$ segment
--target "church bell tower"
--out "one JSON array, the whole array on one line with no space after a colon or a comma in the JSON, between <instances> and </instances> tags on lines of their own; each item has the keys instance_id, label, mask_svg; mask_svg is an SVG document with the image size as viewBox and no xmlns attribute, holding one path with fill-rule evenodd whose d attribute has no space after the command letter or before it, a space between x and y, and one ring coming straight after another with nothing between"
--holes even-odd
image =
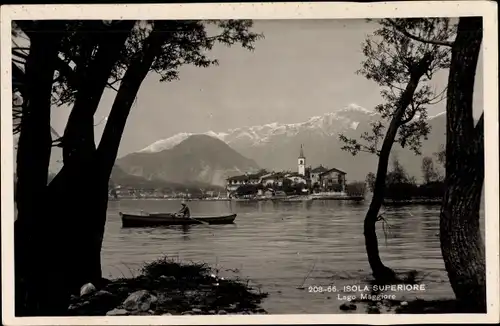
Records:
<instances>
[{"instance_id":1,"label":"church bell tower","mask_svg":"<svg viewBox=\"0 0 500 326\"><path fill-rule=\"evenodd\" d=\"M306 159L303 152L303 146L301 145L300 149L300 153L298 159L298 174L304 176L305 176L306 168Z\"/></svg>"}]
</instances>

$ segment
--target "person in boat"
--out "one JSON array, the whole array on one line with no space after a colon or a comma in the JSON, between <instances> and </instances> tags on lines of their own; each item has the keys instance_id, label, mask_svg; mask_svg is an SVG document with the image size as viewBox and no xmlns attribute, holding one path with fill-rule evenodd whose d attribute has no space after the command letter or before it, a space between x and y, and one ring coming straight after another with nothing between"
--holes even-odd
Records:
<instances>
[{"instance_id":1,"label":"person in boat","mask_svg":"<svg viewBox=\"0 0 500 326\"><path fill-rule=\"evenodd\" d=\"M183 202L181 203L182 207L176 215L180 217L186 218L190 218L190 211L188 207L185 202Z\"/></svg>"}]
</instances>

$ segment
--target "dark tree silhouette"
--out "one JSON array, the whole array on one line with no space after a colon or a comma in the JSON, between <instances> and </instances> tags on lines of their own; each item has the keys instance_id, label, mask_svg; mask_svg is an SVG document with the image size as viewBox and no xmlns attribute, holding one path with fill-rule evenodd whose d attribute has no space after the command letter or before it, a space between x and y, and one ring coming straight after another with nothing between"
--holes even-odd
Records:
<instances>
[{"instance_id":1,"label":"dark tree silhouette","mask_svg":"<svg viewBox=\"0 0 500 326\"><path fill-rule=\"evenodd\" d=\"M479 223L479 215L484 177L484 114L474 127L472 100L477 63L482 40L482 18L473 17L461 18L458 27L458 34L452 48L452 59L448 84L447 105L446 180L446 190L444 202L441 210L440 229L441 246L445 264L451 284L462 311L471 312L486 312L486 281L484 243L482 239Z\"/></svg>"},{"instance_id":2,"label":"dark tree silhouette","mask_svg":"<svg viewBox=\"0 0 500 326\"><path fill-rule=\"evenodd\" d=\"M441 248L445 266L461 312L478 313L486 313L486 293L485 250L480 230L479 216L484 176L484 112L476 125L473 118L473 96L476 70L483 36L482 17L460 17L458 25L457 36L453 42L433 39L429 37L423 38L417 37L409 32L398 22L393 23L410 37L425 44L437 44L443 47L451 48L452 52L448 82L446 111L447 119L447 138L445 152L441 151L437 154L441 162L445 162L446 171L445 182L445 195L440 216L440 234Z\"/></svg>"},{"instance_id":3,"label":"dark tree silhouette","mask_svg":"<svg viewBox=\"0 0 500 326\"><path fill-rule=\"evenodd\" d=\"M441 145L438 151L432 154L436 157L437 161L439 164L444 166L446 161L446 149L444 145Z\"/></svg>"},{"instance_id":4,"label":"dark tree silhouette","mask_svg":"<svg viewBox=\"0 0 500 326\"><path fill-rule=\"evenodd\" d=\"M237 188L236 193L238 196L255 195L258 193L259 188L257 185L249 184L246 184L242 185Z\"/></svg>"},{"instance_id":5,"label":"dark tree silhouette","mask_svg":"<svg viewBox=\"0 0 500 326\"><path fill-rule=\"evenodd\" d=\"M346 184L346 192L348 196L364 196L366 191L366 183L364 182L352 182L354 183L350 183Z\"/></svg>"},{"instance_id":6,"label":"dark tree silhouette","mask_svg":"<svg viewBox=\"0 0 500 326\"><path fill-rule=\"evenodd\" d=\"M409 175L405 168L403 166L400 162L397 156L394 156L392 160L392 170L387 174L386 179L387 183L390 184L414 184L415 182L415 178Z\"/></svg>"},{"instance_id":7,"label":"dark tree silhouette","mask_svg":"<svg viewBox=\"0 0 500 326\"><path fill-rule=\"evenodd\" d=\"M373 35L369 36L363 45L363 52L366 58L358 72L368 79L376 82L382 89L381 94L385 102L375 108L388 123L387 127L382 120L372 124L372 133L361 134L361 141L340 135L340 140L345 143L344 149L355 155L361 151L375 154L379 157L372 200L364 221L364 232L367 255L375 279L379 281L390 281L395 279L395 272L383 264L380 258L376 233L376 222L380 219L379 212L384 200L387 170L392 147L395 142L420 154L421 139L427 137L430 129L427 123L427 107L439 101L442 93L436 94L427 83L436 71L449 67L449 49L442 49L440 45L423 43L414 40L400 31L403 29L417 35L438 40L447 40L452 36L454 29L450 28L448 19L431 19L405 19L398 21L397 28L392 20L384 19L379 22L381 26Z\"/></svg>"},{"instance_id":8,"label":"dark tree silhouette","mask_svg":"<svg viewBox=\"0 0 500 326\"><path fill-rule=\"evenodd\" d=\"M25 62L21 89L24 97L21 107L22 117L17 127L20 132L18 143L17 160L17 168L16 201L18 214L15 227L15 269L19 276L16 279L16 303L22 302L26 311L44 310L48 315L57 312L62 303L57 299L64 290L59 284L59 272L57 259L55 255L51 255L50 251L59 237L46 237L44 233L39 231L52 226L52 219L40 219L45 215L47 202L47 186L48 170L52 143L50 126L51 90L58 52L60 48L61 33L47 31L62 30L62 23L44 20L35 22L22 22L30 41L30 50ZM55 300L48 300L42 296L47 293L55 293Z\"/></svg>"},{"instance_id":9,"label":"dark tree silhouette","mask_svg":"<svg viewBox=\"0 0 500 326\"><path fill-rule=\"evenodd\" d=\"M392 170L387 173L386 180L386 189L385 198L395 200L408 200L412 198L415 194L416 187L416 182L414 177L410 176L400 162L397 156L394 156L392 163Z\"/></svg>"},{"instance_id":10,"label":"dark tree silhouette","mask_svg":"<svg viewBox=\"0 0 500 326\"><path fill-rule=\"evenodd\" d=\"M434 162L432 158L428 156L424 157L423 156L421 170L422 168L423 179L426 184L431 182L438 181L439 177L438 173L435 168L434 166Z\"/></svg>"},{"instance_id":11,"label":"dark tree silhouette","mask_svg":"<svg viewBox=\"0 0 500 326\"><path fill-rule=\"evenodd\" d=\"M366 177L365 182L367 183L369 190L373 192L374 190L374 189L376 178L375 174L373 172L369 172Z\"/></svg>"},{"instance_id":12,"label":"dark tree silhouette","mask_svg":"<svg viewBox=\"0 0 500 326\"><path fill-rule=\"evenodd\" d=\"M15 33L29 39L29 46L25 48L13 44L13 52L18 53L13 62L18 97L22 98L22 111L14 114L19 126L14 131L20 131L17 167L17 208L21 210L16 225L16 275L19 313L25 315L61 315L66 311L70 293L76 292L83 283L90 282L99 285L101 278L100 253L106 217L109 180L128 116L142 82L149 72L158 73L162 82L178 78L178 68L186 64L204 67L217 64L217 60L208 58L207 53L217 43L228 45L239 44L250 50L260 35L250 32L252 21L230 20L226 21L117 21L105 24L101 21L28 21L16 22ZM48 160L52 143L50 120L50 104L72 106L64 133L59 141L63 151L63 167L47 187ZM96 148L94 136L94 115L106 87L115 89L117 93L100 142ZM52 290L40 288L42 279L32 271L48 265L43 284L50 284ZM207 31L207 25L215 25L215 32L211 36ZM50 260L51 264L43 264L41 259ZM30 243L38 250L33 252ZM57 33L43 32L49 29ZM31 221L37 221L36 228ZM71 255L64 254L71 249ZM43 207L50 207L50 212Z\"/></svg>"}]
</instances>

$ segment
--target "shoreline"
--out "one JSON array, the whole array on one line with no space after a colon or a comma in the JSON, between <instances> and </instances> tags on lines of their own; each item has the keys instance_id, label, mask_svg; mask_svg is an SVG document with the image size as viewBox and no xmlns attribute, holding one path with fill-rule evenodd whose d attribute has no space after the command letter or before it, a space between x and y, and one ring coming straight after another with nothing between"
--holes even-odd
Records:
<instances>
[{"instance_id":1,"label":"shoreline","mask_svg":"<svg viewBox=\"0 0 500 326\"><path fill-rule=\"evenodd\" d=\"M421 205L433 205L431 206L441 205L443 200L442 198L428 198L430 199L422 198L413 198L415 199L403 200L384 200L383 206L400 206Z\"/></svg>"},{"instance_id":2,"label":"shoreline","mask_svg":"<svg viewBox=\"0 0 500 326\"><path fill-rule=\"evenodd\" d=\"M80 294L72 295L67 316L162 316L185 315L237 315L272 314L262 307L262 303L269 295L249 285L250 280L220 278L216 270L203 263L184 263L163 257L144 265L140 275L128 278L105 279L100 289L89 283L81 287ZM389 293L368 291L365 297L352 296L352 299L339 300L332 304L338 307L338 314L353 313L376 314L419 314L460 313L456 300L449 298L440 298L424 300L417 297L399 300ZM382 299L373 299L380 296Z\"/></svg>"},{"instance_id":3,"label":"shoreline","mask_svg":"<svg viewBox=\"0 0 500 326\"><path fill-rule=\"evenodd\" d=\"M218 201L241 202L258 202L262 201L277 202L306 202L326 200L344 200L359 201L363 201L366 199L362 196L328 196L322 197L300 198L296 198L299 196L289 196L291 197L275 198L226 198L214 199L208 198L204 199L200 199L173 198L151 197L129 197L113 198L109 198L109 201L130 200L154 200L177 201L204 201L209 202Z\"/></svg>"},{"instance_id":4,"label":"shoreline","mask_svg":"<svg viewBox=\"0 0 500 326\"><path fill-rule=\"evenodd\" d=\"M98 289L91 283L83 285L79 295L75 294L71 297L70 305L68 309L68 316L114 316L143 315L213 315L236 314L268 314L261 306L261 302L269 295L248 285L249 281L219 277L217 272L204 263L183 263L175 261L166 257L162 257L144 265L139 276L109 280L105 279L102 287Z\"/></svg>"},{"instance_id":5,"label":"shoreline","mask_svg":"<svg viewBox=\"0 0 500 326\"><path fill-rule=\"evenodd\" d=\"M110 198L109 201L114 202L122 200L154 200L175 201L212 202L282 202L287 203L296 202L300 202L304 203L318 201L342 201L365 202L369 199L361 196L339 196L337 197L332 196L328 197L316 197L304 199L292 197L290 198L251 198L247 199L245 198L231 199L227 198L219 199L195 199L173 198L149 197L132 197ZM415 198L416 199L402 200L385 200L382 206L401 206L424 205L429 205L436 206L442 204L442 199L431 198L433 199Z\"/></svg>"}]
</instances>

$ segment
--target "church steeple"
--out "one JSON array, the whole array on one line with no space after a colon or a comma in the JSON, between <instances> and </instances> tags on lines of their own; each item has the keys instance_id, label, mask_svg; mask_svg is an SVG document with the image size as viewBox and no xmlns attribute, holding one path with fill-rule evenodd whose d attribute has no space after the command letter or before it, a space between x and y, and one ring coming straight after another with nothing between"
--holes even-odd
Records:
<instances>
[{"instance_id":1,"label":"church steeple","mask_svg":"<svg viewBox=\"0 0 500 326\"><path fill-rule=\"evenodd\" d=\"M299 158L298 156L298 174L304 176L305 176L306 164L306 159L303 151L303 147L301 143Z\"/></svg>"},{"instance_id":2,"label":"church steeple","mask_svg":"<svg viewBox=\"0 0 500 326\"><path fill-rule=\"evenodd\" d=\"M305 158L303 150L303 146L301 143L300 150L299 158Z\"/></svg>"}]
</instances>

